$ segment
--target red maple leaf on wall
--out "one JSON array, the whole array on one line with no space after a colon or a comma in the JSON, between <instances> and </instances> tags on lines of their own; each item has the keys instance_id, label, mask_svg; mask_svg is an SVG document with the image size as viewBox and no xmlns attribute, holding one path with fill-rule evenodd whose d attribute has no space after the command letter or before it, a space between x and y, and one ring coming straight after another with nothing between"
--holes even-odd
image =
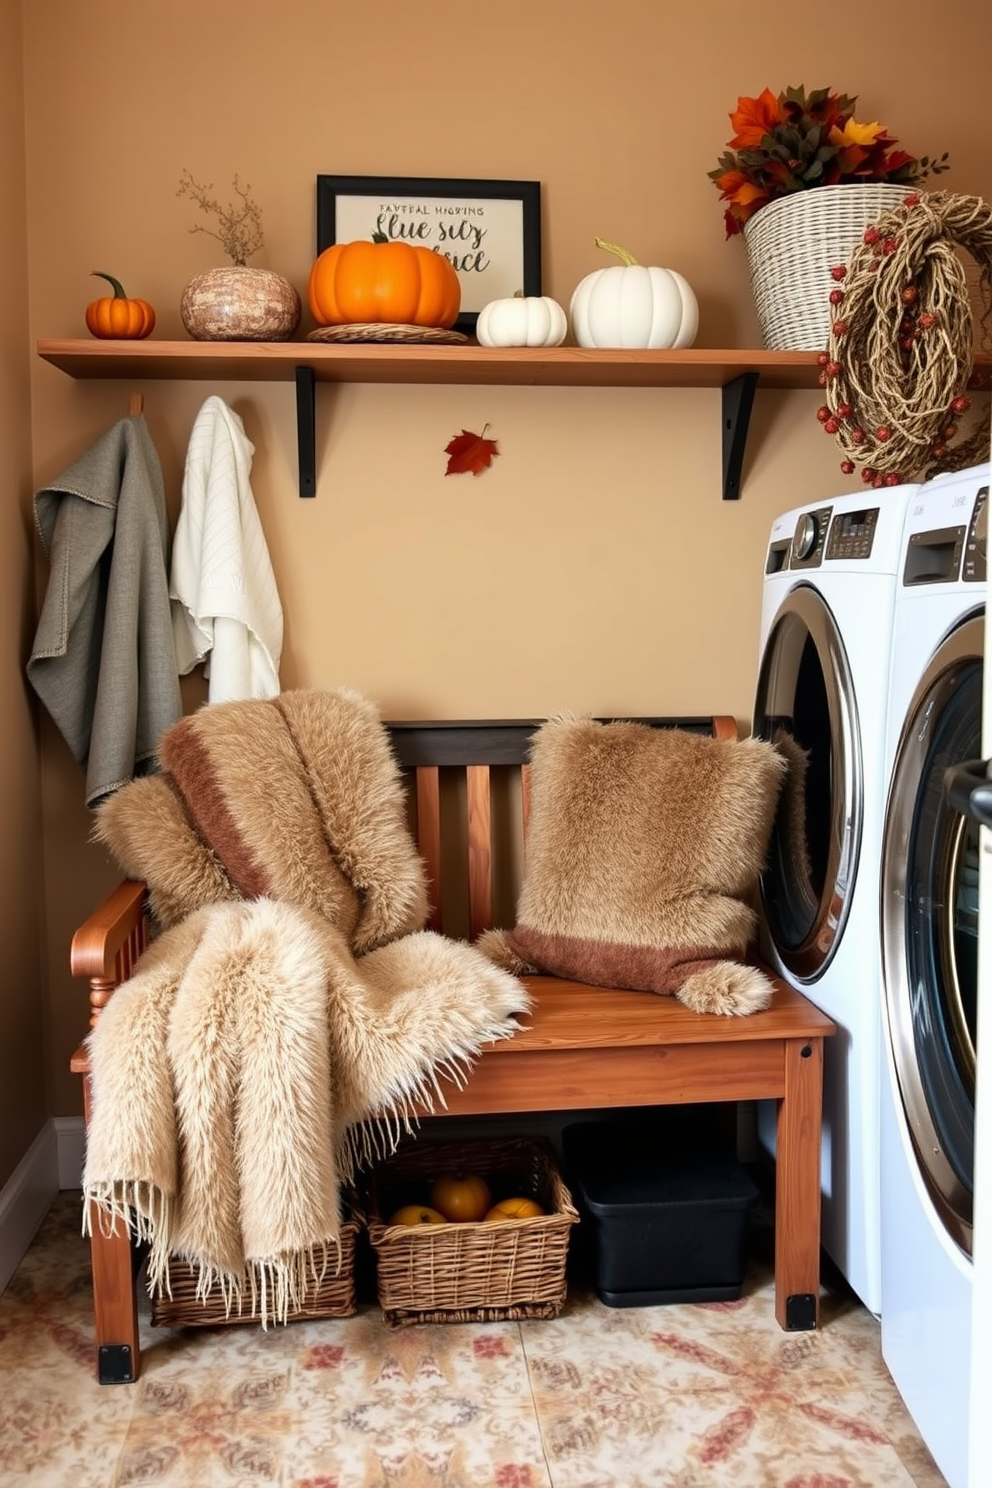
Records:
<instances>
[{"instance_id":1,"label":"red maple leaf on wall","mask_svg":"<svg viewBox=\"0 0 992 1488\"><path fill-rule=\"evenodd\" d=\"M463 429L460 434L453 437L445 447L445 452L449 457L444 475L470 472L477 476L490 466L494 457L499 453L497 442L485 437L488 424L483 427L482 435Z\"/></svg>"}]
</instances>

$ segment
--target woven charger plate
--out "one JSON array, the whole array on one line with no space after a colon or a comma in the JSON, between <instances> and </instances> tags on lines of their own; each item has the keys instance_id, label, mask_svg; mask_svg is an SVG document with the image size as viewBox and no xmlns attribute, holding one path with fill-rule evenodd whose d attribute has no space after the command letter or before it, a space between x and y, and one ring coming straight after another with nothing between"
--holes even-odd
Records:
<instances>
[{"instance_id":1,"label":"woven charger plate","mask_svg":"<svg viewBox=\"0 0 992 1488\"><path fill-rule=\"evenodd\" d=\"M349 324L321 327L309 332L307 341L324 342L360 342L464 344L471 340L467 335L448 329L402 324L368 323Z\"/></svg>"}]
</instances>

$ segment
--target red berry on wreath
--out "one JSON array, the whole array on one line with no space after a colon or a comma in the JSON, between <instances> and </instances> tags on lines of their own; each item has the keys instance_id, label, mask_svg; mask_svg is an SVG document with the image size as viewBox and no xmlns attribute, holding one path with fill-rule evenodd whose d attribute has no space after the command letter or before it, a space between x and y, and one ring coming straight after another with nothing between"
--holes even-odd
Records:
<instances>
[{"instance_id":1,"label":"red berry on wreath","mask_svg":"<svg viewBox=\"0 0 992 1488\"><path fill-rule=\"evenodd\" d=\"M896 472L889 472L885 475L884 482L885 486L889 487L893 487L899 484L901 479L900 475Z\"/></svg>"},{"instance_id":2,"label":"red berry on wreath","mask_svg":"<svg viewBox=\"0 0 992 1488\"><path fill-rule=\"evenodd\" d=\"M829 359L829 353L824 350L818 353L817 358L817 364L821 367L825 367Z\"/></svg>"},{"instance_id":3,"label":"red berry on wreath","mask_svg":"<svg viewBox=\"0 0 992 1488\"><path fill-rule=\"evenodd\" d=\"M958 432L958 425L951 423L943 427L942 434L944 440L949 442L955 437Z\"/></svg>"},{"instance_id":4,"label":"red berry on wreath","mask_svg":"<svg viewBox=\"0 0 992 1488\"><path fill-rule=\"evenodd\" d=\"M846 320L841 319L834 322L832 328L834 335L840 337L847 333L848 328L848 324Z\"/></svg>"},{"instance_id":5,"label":"red berry on wreath","mask_svg":"<svg viewBox=\"0 0 992 1488\"><path fill-rule=\"evenodd\" d=\"M918 290L914 285L910 284L903 288L901 292L901 298L902 302L908 305L914 303L918 297Z\"/></svg>"},{"instance_id":6,"label":"red berry on wreath","mask_svg":"<svg viewBox=\"0 0 992 1488\"><path fill-rule=\"evenodd\" d=\"M840 463L840 469L847 475L852 474L856 468L854 462L846 458Z\"/></svg>"},{"instance_id":7,"label":"red berry on wreath","mask_svg":"<svg viewBox=\"0 0 992 1488\"><path fill-rule=\"evenodd\" d=\"M839 431L840 425L838 420L833 417L829 417L823 425L824 431L831 435L836 435Z\"/></svg>"},{"instance_id":8,"label":"red berry on wreath","mask_svg":"<svg viewBox=\"0 0 992 1488\"><path fill-rule=\"evenodd\" d=\"M836 281L840 281L846 276L847 268L845 264L841 264L832 267L830 271L832 278Z\"/></svg>"},{"instance_id":9,"label":"red berry on wreath","mask_svg":"<svg viewBox=\"0 0 992 1488\"><path fill-rule=\"evenodd\" d=\"M876 439L881 443L886 443L891 437L891 431L888 426L883 425L876 428L875 433Z\"/></svg>"},{"instance_id":10,"label":"red berry on wreath","mask_svg":"<svg viewBox=\"0 0 992 1488\"><path fill-rule=\"evenodd\" d=\"M865 431L861 428L856 426L851 431L851 437L853 442L859 445L863 444L866 438Z\"/></svg>"},{"instance_id":11,"label":"red berry on wreath","mask_svg":"<svg viewBox=\"0 0 992 1488\"><path fill-rule=\"evenodd\" d=\"M931 312L924 312L919 315L918 322L921 328L925 330L932 328L936 324L937 316Z\"/></svg>"},{"instance_id":12,"label":"red berry on wreath","mask_svg":"<svg viewBox=\"0 0 992 1488\"><path fill-rule=\"evenodd\" d=\"M865 231L863 237L863 241L868 245L873 245L879 241L880 235L878 228L874 225L870 225Z\"/></svg>"},{"instance_id":13,"label":"red berry on wreath","mask_svg":"<svg viewBox=\"0 0 992 1488\"><path fill-rule=\"evenodd\" d=\"M932 455L938 459L943 458L947 453L947 448L945 444L937 442L932 446Z\"/></svg>"},{"instance_id":14,"label":"red berry on wreath","mask_svg":"<svg viewBox=\"0 0 992 1488\"><path fill-rule=\"evenodd\" d=\"M920 195L914 192L908 195L904 199L904 205L910 207L918 205L920 201Z\"/></svg>"},{"instance_id":15,"label":"red berry on wreath","mask_svg":"<svg viewBox=\"0 0 992 1488\"><path fill-rule=\"evenodd\" d=\"M865 466L862 470L861 475L862 481L866 484L871 484L875 477L875 471L870 467Z\"/></svg>"},{"instance_id":16,"label":"red berry on wreath","mask_svg":"<svg viewBox=\"0 0 992 1488\"><path fill-rule=\"evenodd\" d=\"M890 255L896 251L897 245L896 239L892 237L887 237L882 241L881 250L883 254Z\"/></svg>"},{"instance_id":17,"label":"red berry on wreath","mask_svg":"<svg viewBox=\"0 0 992 1488\"><path fill-rule=\"evenodd\" d=\"M825 423L831 416L831 412L828 406L824 404L817 407L816 416L821 423Z\"/></svg>"},{"instance_id":18,"label":"red berry on wreath","mask_svg":"<svg viewBox=\"0 0 992 1488\"><path fill-rule=\"evenodd\" d=\"M851 406L847 403L842 401L837 407L835 411L838 417L842 419L846 419L850 416L852 411Z\"/></svg>"},{"instance_id":19,"label":"red berry on wreath","mask_svg":"<svg viewBox=\"0 0 992 1488\"><path fill-rule=\"evenodd\" d=\"M835 378L840 374L841 368L841 364L837 361L829 361L825 369L828 378Z\"/></svg>"},{"instance_id":20,"label":"red berry on wreath","mask_svg":"<svg viewBox=\"0 0 992 1488\"><path fill-rule=\"evenodd\" d=\"M971 405L971 400L963 394L959 394L952 400L951 407L954 413L960 414L966 411Z\"/></svg>"},{"instance_id":21,"label":"red berry on wreath","mask_svg":"<svg viewBox=\"0 0 992 1488\"><path fill-rule=\"evenodd\" d=\"M837 289L833 289L829 295L829 303L835 306L841 304L844 298L844 291Z\"/></svg>"}]
</instances>

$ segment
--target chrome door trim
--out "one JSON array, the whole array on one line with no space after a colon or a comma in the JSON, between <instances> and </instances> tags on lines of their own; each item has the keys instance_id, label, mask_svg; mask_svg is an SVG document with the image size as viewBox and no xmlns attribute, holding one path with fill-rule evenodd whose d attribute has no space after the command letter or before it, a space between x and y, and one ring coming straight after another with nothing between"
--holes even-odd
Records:
<instances>
[{"instance_id":1,"label":"chrome door trim","mask_svg":"<svg viewBox=\"0 0 992 1488\"><path fill-rule=\"evenodd\" d=\"M946 1156L926 1096L916 1056L914 1013L921 1005L910 986L906 950L908 924L907 885L909 844L932 730L961 681L963 669L984 656L984 607L963 620L934 652L916 688L904 720L894 758L884 826L880 894L883 965L883 1016L895 1068L902 1111L922 1176L945 1230L968 1256L972 1246L972 1194L960 1181ZM960 851L966 818L960 817L951 857Z\"/></svg>"},{"instance_id":2,"label":"chrome door trim","mask_svg":"<svg viewBox=\"0 0 992 1488\"><path fill-rule=\"evenodd\" d=\"M774 713L768 704L784 668L796 680L807 635L814 644L823 677L829 719L832 783L829 813L829 843L822 890L810 898L818 900L812 926L799 945L782 945L777 941L765 897L764 877L761 886L763 918L782 963L799 982L811 984L823 974L838 946L849 914L861 843L864 808L864 782L861 738L854 687L849 662L835 617L821 592L812 585L800 583L786 595L773 621L762 656L755 702L753 730L756 737L768 738L762 722Z\"/></svg>"}]
</instances>

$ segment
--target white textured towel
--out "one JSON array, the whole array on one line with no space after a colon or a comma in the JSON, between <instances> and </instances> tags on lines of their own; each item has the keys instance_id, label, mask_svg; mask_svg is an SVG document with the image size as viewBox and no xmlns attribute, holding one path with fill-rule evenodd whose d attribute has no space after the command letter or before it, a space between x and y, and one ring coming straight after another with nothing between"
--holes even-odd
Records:
<instances>
[{"instance_id":1,"label":"white textured towel","mask_svg":"<svg viewBox=\"0 0 992 1488\"><path fill-rule=\"evenodd\" d=\"M250 471L254 450L239 416L217 396L207 398L194 423L186 458L181 509L173 541L170 588L176 655L181 675L204 661L210 703L275 696L280 690L279 672L283 635L283 616L275 579L250 484Z\"/></svg>"}]
</instances>

